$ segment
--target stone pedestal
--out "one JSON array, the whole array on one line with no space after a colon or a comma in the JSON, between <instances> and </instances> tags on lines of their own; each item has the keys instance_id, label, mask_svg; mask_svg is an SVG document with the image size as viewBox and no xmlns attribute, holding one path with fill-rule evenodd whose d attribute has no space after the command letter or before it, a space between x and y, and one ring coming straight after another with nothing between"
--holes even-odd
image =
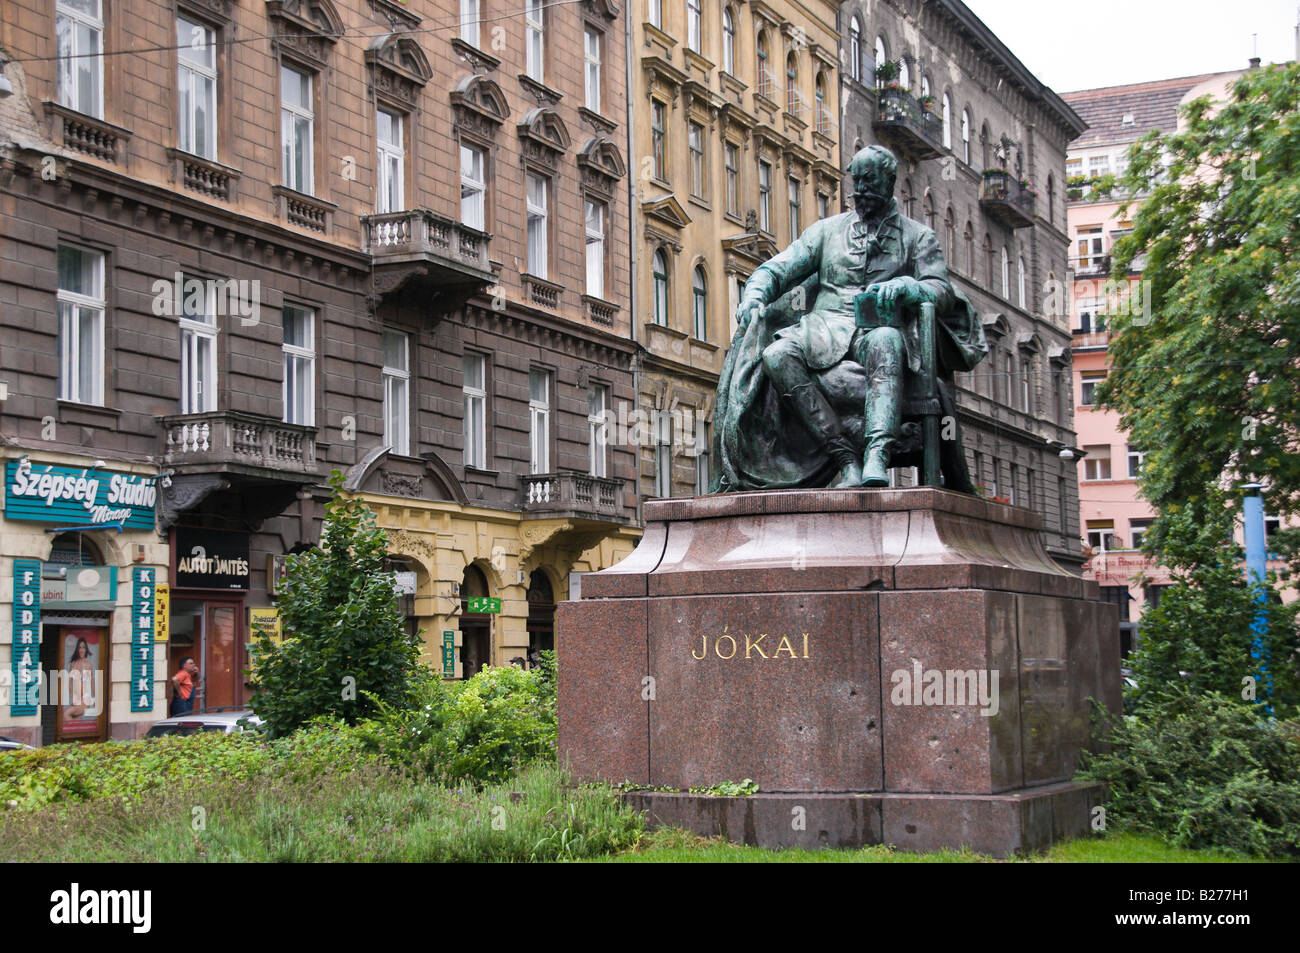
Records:
<instances>
[{"instance_id":1,"label":"stone pedestal","mask_svg":"<svg viewBox=\"0 0 1300 953\"><path fill-rule=\"evenodd\" d=\"M1036 513L930 488L907 489L778 491L647 502L645 536L632 555L611 569L583 577L583 598L558 607L559 749L579 777L685 790L752 778L763 792L748 799L653 793L634 798L656 821L769 846L887 843L920 849L967 845L1002 855L1086 831L1097 792L1069 782L1090 731L1089 696L1117 710L1120 696L1117 608L1097 600L1097 586L1061 569L1043 551Z\"/></svg>"}]
</instances>

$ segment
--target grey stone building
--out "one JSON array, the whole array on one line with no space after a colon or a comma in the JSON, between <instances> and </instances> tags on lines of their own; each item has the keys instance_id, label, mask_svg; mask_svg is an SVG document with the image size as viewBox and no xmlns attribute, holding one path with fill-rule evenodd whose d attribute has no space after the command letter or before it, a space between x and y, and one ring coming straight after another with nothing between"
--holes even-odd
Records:
<instances>
[{"instance_id":1,"label":"grey stone building","mask_svg":"<svg viewBox=\"0 0 1300 953\"><path fill-rule=\"evenodd\" d=\"M1067 145L1087 127L1062 99L1036 79L1001 41L959 0L848 0L840 6L841 62L841 144L845 157L867 144L884 143L900 157L896 197L904 214L934 229L956 282L982 316L991 354L973 373L956 375L961 422L972 477L986 493L1041 512L1049 549L1056 558L1075 567L1081 565L1076 460L1060 456L1074 446L1066 283L1068 251L1064 182Z\"/></svg>"}]
</instances>

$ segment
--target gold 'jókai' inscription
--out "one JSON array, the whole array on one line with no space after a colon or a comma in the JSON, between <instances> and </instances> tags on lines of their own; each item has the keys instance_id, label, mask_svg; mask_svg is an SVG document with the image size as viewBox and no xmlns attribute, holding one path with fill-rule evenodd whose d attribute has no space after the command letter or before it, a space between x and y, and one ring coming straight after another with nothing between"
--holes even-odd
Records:
<instances>
[{"instance_id":1,"label":"gold 'j\u00f3kai' inscription","mask_svg":"<svg viewBox=\"0 0 1300 953\"><path fill-rule=\"evenodd\" d=\"M707 633L700 636L701 644L698 650L692 649L691 656L697 660L703 660L711 655L724 660L740 657L747 660L787 658L794 659L809 659L809 632L804 632L792 639L801 644L802 654L798 653L790 635L772 635L768 633L731 635L724 626L724 632L711 638Z\"/></svg>"}]
</instances>

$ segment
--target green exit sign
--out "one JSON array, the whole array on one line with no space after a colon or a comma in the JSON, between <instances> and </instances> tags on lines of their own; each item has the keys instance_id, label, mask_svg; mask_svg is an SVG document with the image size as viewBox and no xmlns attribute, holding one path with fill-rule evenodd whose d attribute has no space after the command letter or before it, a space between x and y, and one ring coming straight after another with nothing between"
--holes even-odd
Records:
<instances>
[{"instance_id":1,"label":"green exit sign","mask_svg":"<svg viewBox=\"0 0 1300 953\"><path fill-rule=\"evenodd\" d=\"M467 600L467 612L474 613L501 614L501 599L498 597L472 597Z\"/></svg>"}]
</instances>

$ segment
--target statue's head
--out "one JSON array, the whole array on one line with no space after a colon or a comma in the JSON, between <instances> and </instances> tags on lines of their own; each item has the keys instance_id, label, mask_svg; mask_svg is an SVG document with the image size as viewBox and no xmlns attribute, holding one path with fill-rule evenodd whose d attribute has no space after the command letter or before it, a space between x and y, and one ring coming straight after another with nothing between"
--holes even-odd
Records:
<instances>
[{"instance_id":1,"label":"statue's head","mask_svg":"<svg viewBox=\"0 0 1300 953\"><path fill-rule=\"evenodd\" d=\"M897 159L889 149L879 145L870 145L858 151L850 162L848 170L854 181L854 202L859 215L863 217L874 217L881 212L893 196L897 170Z\"/></svg>"}]
</instances>

